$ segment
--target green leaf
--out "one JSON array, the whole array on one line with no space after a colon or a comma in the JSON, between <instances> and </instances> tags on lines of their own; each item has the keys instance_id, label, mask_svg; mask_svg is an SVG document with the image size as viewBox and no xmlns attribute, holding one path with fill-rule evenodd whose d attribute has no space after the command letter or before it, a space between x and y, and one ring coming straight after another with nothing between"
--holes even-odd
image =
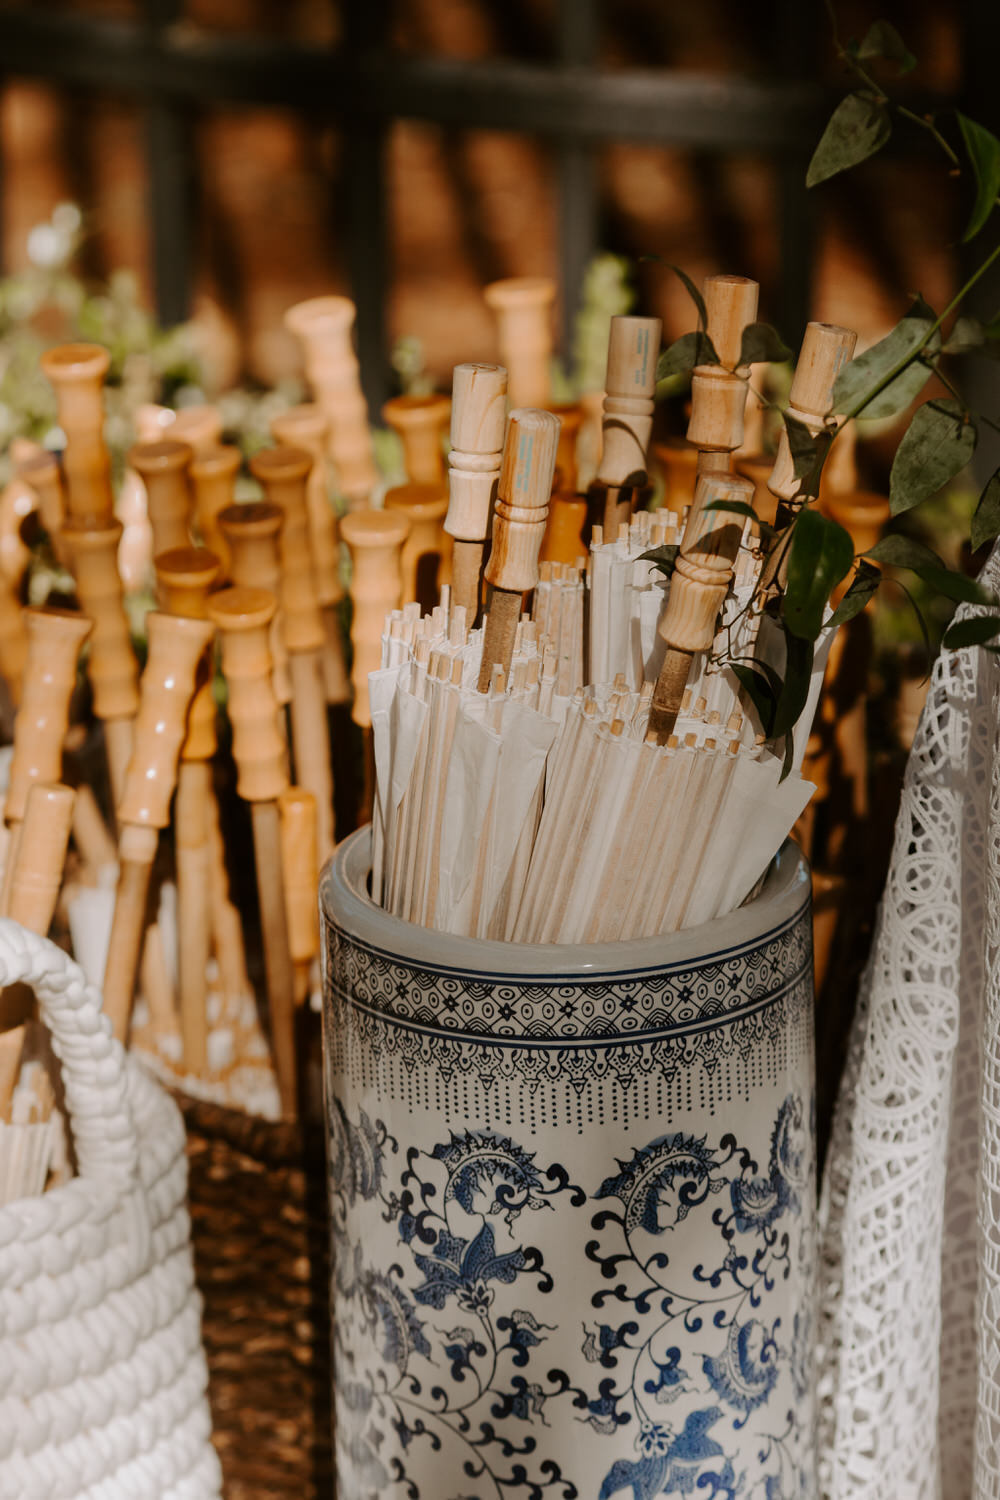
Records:
<instances>
[{"instance_id":1,"label":"green leaf","mask_svg":"<svg viewBox=\"0 0 1000 1500\"><path fill-rule=\"evenodd\" d=\"M706 511L724 511L736 514L755 521L758 519L752 506L743 502L722 498L706 503L702 509Z\"/></svg>"},{"instance_id":2,"label":"green leaf","mask_svg":"<svg viewBox=\"0 0 1000 1500\"><path fill-rule=\"evenodd\" d=\"M819 456L819 444L824 435L814 436L806 424L786 411L782 415L788 435L790 453L796 478L801 480L809 477L813 472Z\"/></svg>"},{"instance_id":3,"label":"green leaf","mask_svg":"<svg viewBox=\"0 0 1000 1500\"><path fill-rule=\"evenodd\" d=\"M667 579L671 577L679 548L678 544L664 544L656 548L648 550L639 555L639 560L647 560L656 566Z\"/></svg>"},{"instance_id":4,"label":"green leaf","mask_svg":"<svg viewBox=\"0 0 1000 1500\"><path fill-rule=\"evenodd\" d=\"M995 206L1000 188L1000 141L989 130L956 111L966 150L971 162L976 183L976 197L968 224L962 238L963 243L970 241L982 229Z\"/></svg>"},{"instance_id":5,"label":"green leaf","mask_svg":"<svg viewBox=\"0 0 1000 1500\"><path fill-rule=\"evenodd\" d=\"M695 367L704 364L719 364L718 355L707 334L697 331L683 335L661 354L658 362L656 377L659 381L671 376L688 373Z\"/></svg>"},{"instance_id":6,"label":"green leaf","mask_svg":"<svg viewBox=\"0 0 1000 1500\"><path fill-rule=\"evenodd\" d=\"M731 669L746 692L757 712L765 738L771 737L777 705L777 694L769 681L760 672L749 666L733 663Z\"/></svg>"},{"instance_id":7,"label":"green leaf","mask_svg":"<svg viewBox=\"0 0 1000 1500\"><path fill-rule=\"evenodd\" d=\"M703 330L707 328L707 310L702 295L689 276L677 265L668 262L669 267L678 276L694 303L698 312L700 327Z\"/></svg>"},{"instance_id":8,"label":"green leaf","mask_svg":"<svg viewBox=\"0 0 1000 1500\"><path fill-rule=\"evenodd\" d=\"M929 401L917 409L895 455L890 476L890 509L894 516L911 509L938 491L966 466L974 451L977 435L975 425L968 419L960 402L950 398Z\"/></svg>"},{"instance_id":9,"label":"green leaf","mask_svg":"<svg viewBox=\"0 0 1000 1500\"><path fill-rule=\"evenodd\" d=\"M833 176L856 165L875 154L889 139L891 132L889 112L885 104L866 94L851 93L847 95L836 108L815 150L807 171L806 186L811 188Z\"/></svg>"},{"instance_id":10,"label":"green leaf","mask_svg":"<svg viewBox=\"0 0 1000 1500\"><path fill-rule=\"evenodd\" d=\"M982 493L971 521L970 538L972 550L976 551L986 542L1000 535L1000 469L998 469L988 482Z\"/></svg>"},{"instance_id":11,"label":"green leaf","mask_svg":"<svg viewBox=\"0 0 1000 1500\"><path fill-rule=\"evenodd\" d=\"M801 511L795 523L788 560L786 586L782 601L782 615L788 633L810 641L816 640L823 626L824 610L832 590L846 575L854 560L853 544L849 533L836 522L816 511L808 508Z\"/></svg>"},{"instance_id":12,"label":"green leaf","mask_svg":"<svg viewBox=\"0 0 1000 1500\"><path fill-rule=\"evenodd\" d=\"M977 616L957 621L949 626L943 637L943 646L951 648L958 648L981 644L995 638L1000 632L1000 616Z\"/></svg>"},{"instance_id":13,"label":"green leaf","mask_svg":"<svg viewBox=\"0 0 1000 1500\"><path fill-rule=\"evenodd\" d=\"M877 58L895 62L901 75L912 70L916 65L916 58L910 53L896 28L890 22L880 19L873 22L861 43L854 49L854 54L860 61Z\"/></svg>"},{"instance_id":14,"label":"green leaf","mask_svg":"<svg viewBox=\"0 0 1000 1500\"><path fill-rule=\"evenodd\" d=\"M993 595L975 580L962 573L946 568L928 567L920 570L920 576L926 583L952 601L958 603L992 604L996 602Z\"/></svg>"},{"instance_id":15,"label":"green leaf","mask_svg":"<svg viewBox=\"0 0 1000 1500\"><path fill-rule=\"evenodd\" d=\"M792 358L792 351L786 347L776 330L769 324L762 322L755 322L744 326L741 338L741 350L738 364L742 366L756 363L769 362L782 363Z\"/></svg>"},{"instance_id":16,"label":"green leaf","mask_svg":"<svg viewBox=\"0 0 1000 1500\"><path fill-rule=\"evenodd\" d=\"M882 579L880 571L862 559L858 564L855 576L828 623L832 626L838 626L852 619L864 609L877 591Z\"/></svg>"},{"instance_id":17,"label":"green leaf","mask_svg":"<svg viewBox=\"0 0 1000 1500\"><path fill-rule=\"evenodd\" d=\"M944 568L944 564L938 554L924 544L902 533L894 532L884 536L865 553L865 558L891 566L907 568L918 573L928 567Z\"/></svg>"},{"instance_id":18,"label":"green leaf","mask_svg":"<svg viewBox=\"0 0 1000 1500\"><path fill-rule=\"evenodd\" d=\"M973 349L979 349L985 343L986 335L983 326L976 318L963 316L956 319L947 341L943 347L942 352L949 355L960 354Z\"/></svg>"},{"instance_id":19,"label":"green leaf","mask_svg":"<svg viewBox=\"0 0 1000 1500\"><path fill-rule=\"evenodd\" d=\"M926 655L929 661L932 655L930 640L926 623L922 612L914 596L898 577L886 578L887 583L895 584L905 596L912 608L920 630Z\"/></svg>"},{"instance_id":20,"label":"green leaf","mask_svg":"<svg viewBox=\"0 0 1000 1500\"><path fill-rule=\"evenodd\" d=\"M851 414L870 419L893 416L908 405L920 392L930 375L930 368L917 357L917 352L935 320L934 311L918 296L911 307L894 329L881 341L844 365L836 379L833 392L833 411L840 414ZM924 347L925 354L937 353L940 346L939 334L935 332ZM912 360L882 389L876 389L898 364Z\"/></svg>"},{"instance_id":21,"label":"green leaf","mask_svg":"<svg viewBox=\"0 0 1000 1500\"><path fill-rule=\"evenodd\" d=\"M778 701L772 732L774 737L788 733L794 726L803 711L809 694L813 657L813 642L789 634L785 631L787 654L785 675Z\"/></svg>"}]
</instances>

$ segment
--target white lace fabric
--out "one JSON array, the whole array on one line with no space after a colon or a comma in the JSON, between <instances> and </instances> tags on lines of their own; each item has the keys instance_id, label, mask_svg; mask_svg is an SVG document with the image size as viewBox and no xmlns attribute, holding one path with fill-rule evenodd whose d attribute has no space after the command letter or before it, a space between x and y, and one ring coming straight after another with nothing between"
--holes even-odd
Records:
<instances>
[{"instance_id":1,"label":"white lace fabric","mask_svg":"<svg viewBox=\"0 0 1000 1500\"><path fill-rule=\"evenodd\" d=\"M820 1431L821 1494L836 1500L1000 1500L1000 657L977 647L941 653L910 757L873 950L864 976L835 1123L821 1201ZM983 582L1000 594L1000 546L984 569Z\"/></svg>"}]
</instances>

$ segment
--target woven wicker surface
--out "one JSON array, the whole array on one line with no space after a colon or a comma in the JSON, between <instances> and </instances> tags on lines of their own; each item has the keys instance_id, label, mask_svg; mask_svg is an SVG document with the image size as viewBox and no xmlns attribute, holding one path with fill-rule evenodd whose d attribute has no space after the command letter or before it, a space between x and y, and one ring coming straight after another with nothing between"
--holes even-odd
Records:
<instances>
[{"instance_id":1,"label":"woven wicker surface","mask_svg":"<svg viewBox=\"0 0 1000 1500\"><path fill-rule=\"evenodd\" d=\"M197 1282L204 1298L204 1340L209 1366L214 1439L223 1466L226 1500L329 1500L333 1493L331 1450L328 1255L324 1157L320 1136L304 1140L297 1126L264 1121L177 1093L188 1128L192 1230Z\"/></svg>"}]
</instances>

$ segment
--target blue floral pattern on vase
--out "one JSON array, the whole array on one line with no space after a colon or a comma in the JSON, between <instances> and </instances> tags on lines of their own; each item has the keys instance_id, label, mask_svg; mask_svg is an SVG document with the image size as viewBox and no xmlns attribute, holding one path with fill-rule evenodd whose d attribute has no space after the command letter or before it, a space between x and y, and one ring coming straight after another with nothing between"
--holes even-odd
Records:
<instances>
[{"instance_id":1,"label":"blue floral pattern on vase","mask_svg":"<svg viewBox=\"0 0 1000 1500\"><path fill-rule=\"evenodd\" d=\"M650 1499L657 1494L806 1500L812 1493L809 1440L795 1407L808 1388L812 1244L805 1224L812 1187L812 1118L807 1100L790 1092L773 1120L765 1170L732 1131L715 1139L682 1131L660 1134L614 1163L588 1162L589 1181L495 1129L448 1130L426 1150L399 1139L361 1108L350 1118L339 1099L330 1099L330 1194L332 1214L339 1500L405 1496L412 1500ZM574 1432L598 1438L584 1463ZM357 1233L360 1207L381 1233ZM784 1288L791 1280L800 1292L790 1315Z\"/></svg>"}]
</instances>

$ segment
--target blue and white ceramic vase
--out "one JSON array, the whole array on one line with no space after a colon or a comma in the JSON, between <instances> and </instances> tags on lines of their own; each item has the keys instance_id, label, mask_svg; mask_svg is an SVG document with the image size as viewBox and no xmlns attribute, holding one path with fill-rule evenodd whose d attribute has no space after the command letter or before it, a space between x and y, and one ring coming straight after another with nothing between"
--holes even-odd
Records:
<instances>
[{"instance_id":1,"label":"blue and white ceramic vase","mask_svg":"<svg viewBox=\"0 0 1000 1500\"><path fill-rule=\"evenodd\" d=\"M815 1241L814 1200L812 961L808 871L795 846L785 845L757 899L731 916L668 938L583 947L519 946L451 938L384 914L367 896L370 838L364 829L344 843L324 876L326 1057L339 1500L648 1500L659 1495L812 1500L815 1492L811 1379Z\"/></svg>"}]
</instances>

